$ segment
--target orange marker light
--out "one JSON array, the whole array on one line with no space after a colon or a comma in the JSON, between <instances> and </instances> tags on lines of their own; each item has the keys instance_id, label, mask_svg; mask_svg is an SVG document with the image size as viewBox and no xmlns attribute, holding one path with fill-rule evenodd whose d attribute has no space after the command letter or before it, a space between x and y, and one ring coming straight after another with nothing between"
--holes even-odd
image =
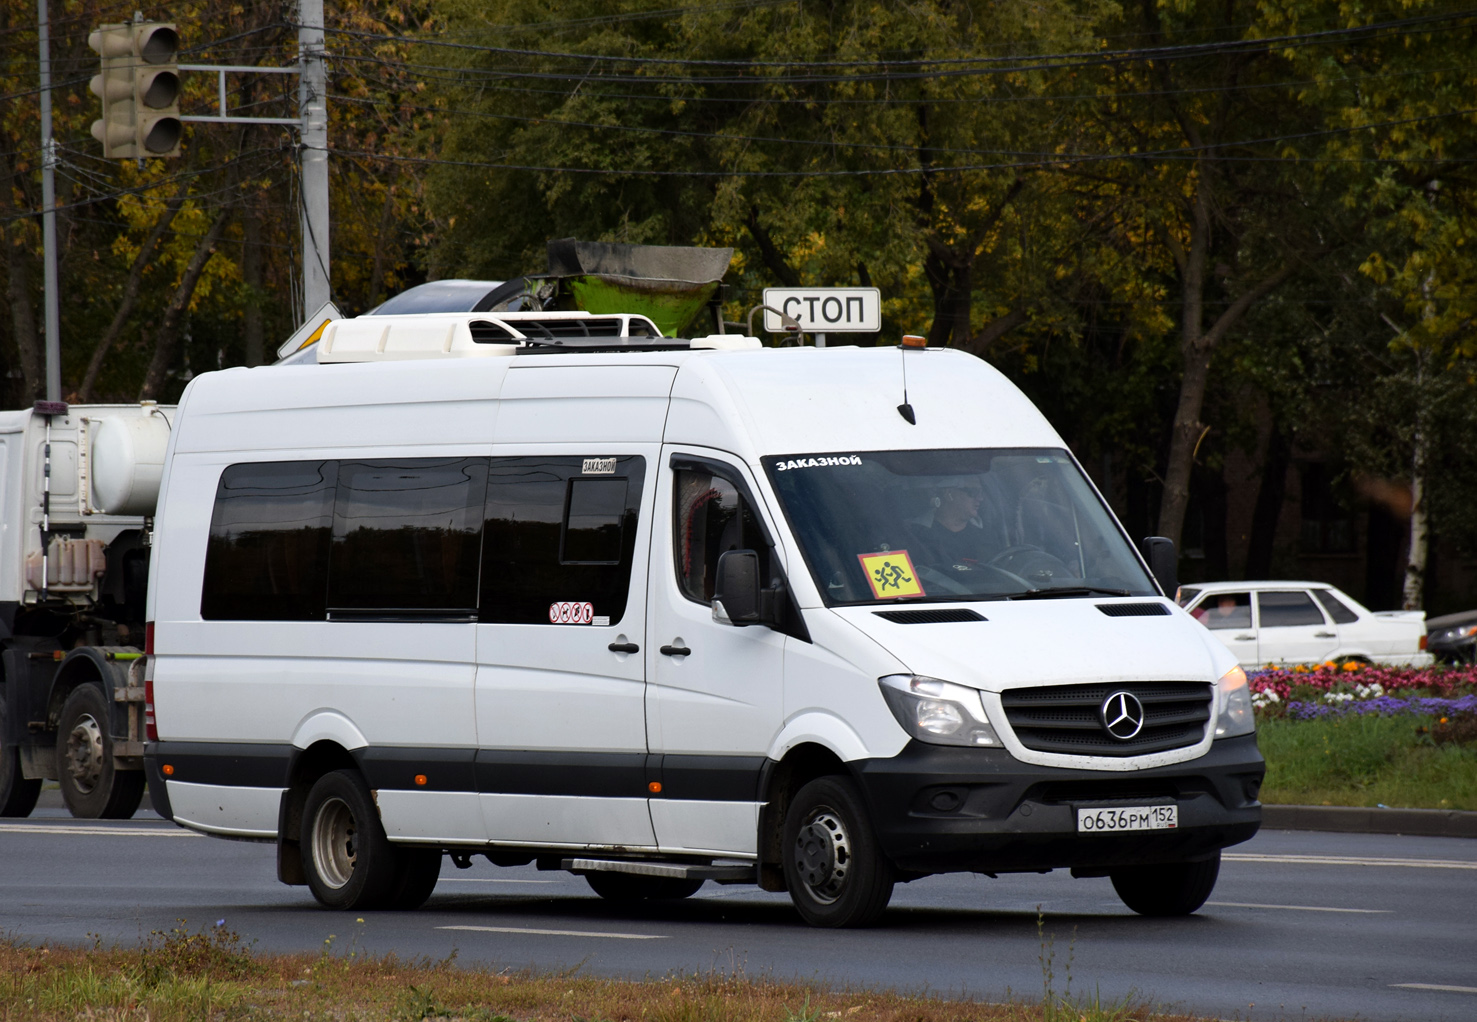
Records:
<instances>
[{"instance_id":1,"label":"orange marker light","mask_svg":"<svg viewBox=\"0 0 1477 1022\"><path fill-rule=\"evenodd\" d=\"M414 776L414 783L418 786L425 786L428 781L427 775L423 774L418 774Z\"/></svg>"},{"instance_id":2,"label":"orange marker light","mask_svg":"<svg viewBox=\"0 0 1477 1022\"><path fill-rule=\"evenodd\" d=\"M653 781L648 783L648 788L649 792L654 794L662 792L662 786L661 782Z\"/></svg>"},{"instance_id":3,"label":"orange marker light","mask_svg":"<svg viewBox=\"0 0 1477 1022\"><path fill-rule=\"evenodd\" d=\"M171 776L175 773L175 769L172 764L163 764L161 768L162 774L167 777Z\"/></svg>"},{"instance_id":4,"label":"orange marker light","mask_svg":"<svg viewBox=\"0 0 1477 1022\"><path fill-rule=\"evenodd\" d=\"M927 337L919 335L903 335L901 341L902 347L923 348L927 346Z\"/></svg>"}]
</instances>

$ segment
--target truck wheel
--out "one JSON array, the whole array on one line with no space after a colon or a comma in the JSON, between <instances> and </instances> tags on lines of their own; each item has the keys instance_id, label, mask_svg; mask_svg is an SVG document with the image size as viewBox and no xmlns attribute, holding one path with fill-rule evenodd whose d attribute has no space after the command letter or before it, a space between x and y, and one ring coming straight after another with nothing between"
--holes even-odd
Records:
<instances>
[{"instance_id":1,"label":"truck wheel","mask_svg":"<svg viewBox=\"0 0 1477 1022\"><path fill-rule=\"evenodd\" d=\"M138 770L116 770L114 762L109 707L102 687L91 683L80 685L68 696L59 719L56 758L60 786L65 803L74 817L85 819L129 819L139 807L145 788L145 774Z\"/></svg>"},{"instance_id":2,"label":"truck wheel","mask_svg":"<svg viewBox=\"0 0 1477 1022\"><path fill-rule=\"evenodd\" d=\"M616 872L600 871L584 875L585 879L594 892L603 899L617 903L627 904L649 900L680 900L690 896L703 886L704 880L648 876Z\"/></svg>"},{"instance_id":3,"label":"truck wheel","mask_svg":"<svg viewBox=\"0 0 1477 1022\"><path fill-rule=\"evenodd\" d=\"M23 776L20 762L19 749L4 742L6 730L6 712L4 706L4 693L0 690L0 817L27 817L34 808L39 796L43 782L39 779L28 779Z\"/></svg>"},{"instance_id":4,"label":"truck wheel","mask_svg":"<svg viewBox=\"0 0 1477 1022\"><path fill-rule=\"evenodd\" d=\"M395 849L388 841L366 784L356 771L343 770L327 773L310 788L303 811L300 845L304 872L313 895L324 906L344 910L376 908L387 903L395 892L399 862Z\"/></svg>"},{"instance_id":5,"label":"truck wheel","mask_svg":"<svg viewBox=\"0 0 1477 1022\"><path fill-rule=\"evenodd\" d=\"M810 781L795 795L786 815L783 836L783 868L792 901L800 914L810 925L830 927L859 927L874 923L889 903L895 880L894 868L881 851L859 793L848 779L831 776Z\"/></svg>"},{"instance_id":6,"label":"truck wheel","mask_svg":"<svg viewBox=\"0 0 1477 1022\"><path fill-rule=\"evenodd\" d=\"M399 868L395 884L388 901L389 908L404 910L413 910L419 908L428 900L438 881L443 859L441 849L411 848L393 848L399 859Z\"/></svg>"},{"instance_id":7,"label":"truck wheel","mask_svg":"<svg viewBox=\"0 0 1477 1022\"><path fill-rule=\"evenodd\" d=\"M1113 887L1127 907L1140 914L1148 916L1179 916L1191 914L1204 904L1214 887L1218 877L1220 854L1218 850L1213 857L1201 861L1128 867L1109 873Z\"/></svg>"}]
</instances>

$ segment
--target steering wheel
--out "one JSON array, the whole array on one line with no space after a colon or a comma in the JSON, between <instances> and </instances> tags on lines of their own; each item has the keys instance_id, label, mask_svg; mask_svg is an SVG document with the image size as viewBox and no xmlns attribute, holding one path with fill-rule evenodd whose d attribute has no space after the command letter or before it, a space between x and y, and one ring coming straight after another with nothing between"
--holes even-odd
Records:
<instances>
[{"instance_id":1,"label":"steering wheel","mask_svg":"<svg viewBox=\"0 0 1477 1022\"><path fill-rule=\"evenodd\" d=\"M998 570L1007 570L1002 566L1009 561L1012 575L1026 579L1047 580L1061 576L1075 577L1067 564L1038 546L1026 544L1007 547L991 558L988 564ZM1028 588L1035 587L1028 584Z\"/></svg>"}]
</instances>

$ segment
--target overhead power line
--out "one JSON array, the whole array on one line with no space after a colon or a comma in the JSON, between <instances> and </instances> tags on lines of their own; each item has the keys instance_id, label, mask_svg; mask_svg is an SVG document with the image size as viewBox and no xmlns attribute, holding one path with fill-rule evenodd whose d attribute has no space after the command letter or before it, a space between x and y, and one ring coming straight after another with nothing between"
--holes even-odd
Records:
<instances>
[{"instance_id":1,"label":"overhead power line","mask_svg":"<svg viewBox=\"0 0 1477 1022\"><path fill-rule=\"evenodd\" d=\"M958 71L930 73L924 77L974 73L1017 73L1050 67L1096 65L1125 62L1182 59L1211 55L1315 45L1388 32L1403 32L1438 26L1452 21L1477 19L1477 9L1460 10L1372 24L1277 36L1101 51L1075 51L1031 55L975 56L944 58L886 58L840 61L777 61L631 56L616 54L593 54L491 46L411 36L372 33L348 29L327 29L328 34L499 55L640 66L797 69L883 67L907 68L958 67ZM742 78L738 79L703 78L702 82L748 84L771 79ZM798 82L855 80L858 76L785 79ZM685 82L693 79L648 77L642 80L661 82ZM910 78L918 75L902 71L889 73L889 77ZM971 69L965 65L990 65Z\"/></svg>"}]
</instances>

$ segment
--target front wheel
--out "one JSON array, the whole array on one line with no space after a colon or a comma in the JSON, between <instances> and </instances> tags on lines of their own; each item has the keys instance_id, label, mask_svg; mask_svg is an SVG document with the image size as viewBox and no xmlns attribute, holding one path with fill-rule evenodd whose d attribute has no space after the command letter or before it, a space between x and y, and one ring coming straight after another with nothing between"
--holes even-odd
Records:
<instances>
[{"instance_id":1,"label":"front wheel","mask_svg":"<svg viewBox=\"0 0 1477 1022\"><path fill-rule=\"evenodd\" d=\"M341 770L325 774L311 787L304 806L300 844L303 869L314 897L326 907L343 910L375 908L409 892L398 889L401 876L396 849L389 843L365 783L357 771Z\"/></svg>"},{"instance_id":2,"label":"front wheel","mask_svg":"<svg viewBox=\"0 0 1477 1022\"><path fill-rule=\"evenodd\" d=\"M1190 862L1133 866L1111 872L1110 879L1121 900L1132 910L1146 916L1181 916L1193 913L1205 903L1217 882L1221 853L1217 851L1211 858Z\"/></svg>"},{"instance_id":3,"label":"front wheel","mask_svg":"<svg viewBox=\"0 0 1477 1022\"><path fill-rule=\"evenodd\" d=\"M18 748L5 744L6 720L3 689L0 689L0 817L26 817L35 808L43 783L41 779L28 779L23 776Z\"/></svg>"},{"instance_id":4,"label":"front wheel","mask_svg":"<svg viewBox=\"0 0 1477 1022\"><path fill-rule=\"evenodd\" d=\"M638 874L600 871L586 874L585 879L594 892L603 899L618 903L628 904L648 900L679 900L692 896L702 885L704 880L647 876Z\"/></svg>"},{"instance_id":5,"label":"front wheel","mask_svg":"<svg viewBox=\"0 0 1477 1022\"><path fill-rule=\"evenodd\" d=\"M85 819L127 819L132 817L140 805L145 789L145 775L139 770L119 770L115 768L110 708L101 685L81 684L71 692L64 704L58 723L56 757L60 788L66 805L74 817Z\"/></svg>"},{"instance_id":6,"label":"front wheel","mask_svg":"<svg viewBox=\"0 0 1477 1022\"><path fill-rule=\"evenodd\" d=\"M895 875L892 865L882 853L856 786L843 777L829 776L810 781L797 792L786 814L783 837L783 868L791 899L802 918L811 925L829 927L858 927L873 924L885 909L893 891Z\"/></svg>"}]
</instances>

